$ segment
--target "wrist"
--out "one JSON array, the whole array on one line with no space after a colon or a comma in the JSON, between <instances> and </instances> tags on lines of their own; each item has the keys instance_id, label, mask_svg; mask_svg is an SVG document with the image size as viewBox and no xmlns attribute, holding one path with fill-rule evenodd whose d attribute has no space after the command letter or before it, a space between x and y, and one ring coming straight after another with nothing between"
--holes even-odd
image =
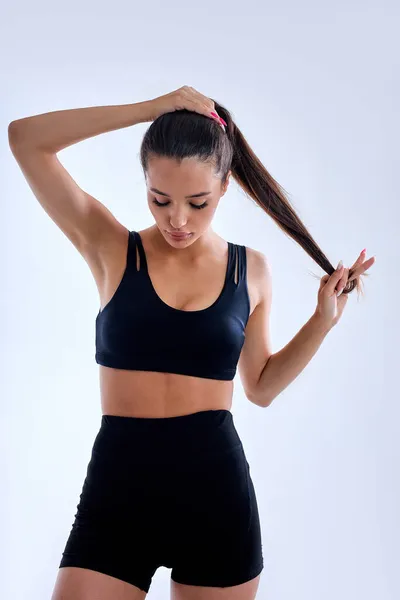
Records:
<instances>
[{"instance_id":1,"label":"wrist","mask_svg":"<svg viewBox=\"0 0 400 600\"><path fill-rule=\"evenodd\" d=\"M149 122L153 120L152 113L155 109L152 109L151 101L145 101L141 102L135 103L130 104L130 108L133 113L133 117L134 123L142 123Z\"/></svg>"},{"instance_id":2,"label":"wrist","mask_svg":"<svg viewBox=\"0 0 400 600\"><path fill-rule=\"evenodd\" d=\"M313 313L313 314L310 320L316 328L316 329L322 333L326 334L330 332L334 325L331 323L328 324L326 321L317 310Z\"/></svg>"},{"instance_id":3,"label":"wrist","mask_svg":"<svg viewBox=\"0 0 400 600\"><path fill-rule=\"evenodd\" d=\"M141 122L152 122L158 118L162 113L167 111L161 110L160 106L157 102L160 98L156 98L148 100L136 104L131 106L135 106L141 115Z\"/></svg>"}]
</instances>

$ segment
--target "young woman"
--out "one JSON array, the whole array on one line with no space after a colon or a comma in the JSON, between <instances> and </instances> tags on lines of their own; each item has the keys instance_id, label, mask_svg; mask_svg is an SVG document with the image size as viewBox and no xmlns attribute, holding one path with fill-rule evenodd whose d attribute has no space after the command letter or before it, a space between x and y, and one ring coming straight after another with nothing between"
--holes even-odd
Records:
<instances>
[{"instance_id":1,"label":"young woman","mask_svg":"<svg viewBox=\"0 0 400 600\"><path fill-rule=\"evenodd\" d=\"M190 87L186 86L158 98L135 104L59 111L13 121L9 127L10 147L39 203L85 258L98 287L101 307L96 319L96 361L100 366L102 415L73 525L63 554L52 600L143 600L156 570L161 565L171 568L171 598L175 600L254 600L264 564L257 502L246 456L230 412L234 377L238 366L246 397L260 407L265 407L301 373L341 315L351 291L360 285L360 277L375 261L361 253L351 268L333 267L294 212L280 187L257 158L225 108ZM259 251L226 241L212 230L212 219L232 176L253 200L324 269L314 313L292 341L279 352L272 354L269 333L269 318L271 302L271 271L266 257ZM57 152L70 145L99 134L151 120L140 153L154 225L142 231L128 230L95 198L81 189L58 161Z\"/></svg>"}]
</instances>

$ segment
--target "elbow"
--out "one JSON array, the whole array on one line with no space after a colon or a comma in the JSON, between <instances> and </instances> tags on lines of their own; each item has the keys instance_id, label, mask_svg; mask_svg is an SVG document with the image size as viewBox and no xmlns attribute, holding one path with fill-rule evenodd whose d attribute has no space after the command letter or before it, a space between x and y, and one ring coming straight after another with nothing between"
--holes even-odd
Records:
<instances>
[{"instance_id":1,"label":"elbow","mask_svg":"<svg viewBox=\"0 0 400 600\"><path fill-rule=\"evenodd\" d=\"M260 407L265 408L270 406L274 398L269 397L267 398L263 398L258 404Z\"/></svg>"},{"instance_id":2,"label":"elbow","mask_svg":"<svg viewBox=\"0 0 400 600\"><path fill-rule=\"evenodd\" d=\"M256 385L249 396L249 400L256 405L260 407L265 408L269 406L272 402L274 398L265 388L271 388L271 383L266 383L265 380L261 386L265 389L261 390L260 382L261 378L270 359L272 355L270 355L259 377Z\"/></svg>"},{"instance_id":3,"label":"elbow","mask_svg":"<svg viewBox=\"0 0 400 600\"><path fill-rule=\"evenodd\" d=\"M267 407L271 404L272 400L272 399L265 397L265 396L261 398L255 394L251 395L247 395L249 401L258 406L262 408L266 408Z\"/></svg>"},{"instance_id":4,"label":"elbow","mask_svg":"<svg viewBox=\"0 0 400 600\"><path fill-rule=\"evenodd\" d=\"M32 146L30 139L27 134L27 129L23 122L26 119L21 119L12 121L8 126L8 137L9 145L12 150L17 149L23 146L24 148L28 146Z\"/></svg>"},{"instance_id":5,"label":"elbow","mask_svg":"<svg viewBox=\"0 0 400 600\"><path fill-rule=\"evenodd\" d=\"M18 126L19 121L17 120L13 120L15 121L10 122L8 126L8 135L9 139L10 139L16 136L17 131L19 130L19 124Z\"/></svg>"},{"instance_id":6,"label":"elbow","mask_svg":"<svg viewBox=\"0 0 400 600\"><path fill-rule=\"evenodd\" d=\"M262 403L259 405L263 408L265 408L269 407L272 402L272 399L271 399L267 398L269 399L264 399Z\"/></svg>"},{"instance_id":7,"label":"elbow","mask_svg":"<svg viewBox=\"0 0 400 600\"><path fill-rule=\"evenodd\" d=\"M9 145L12 149L18 145L20 145L23 138L23 136L21 133L21 129L18 123L18 121L13 121L9 124L8 129L8 135Z\"/></svg>"}]
</instances>

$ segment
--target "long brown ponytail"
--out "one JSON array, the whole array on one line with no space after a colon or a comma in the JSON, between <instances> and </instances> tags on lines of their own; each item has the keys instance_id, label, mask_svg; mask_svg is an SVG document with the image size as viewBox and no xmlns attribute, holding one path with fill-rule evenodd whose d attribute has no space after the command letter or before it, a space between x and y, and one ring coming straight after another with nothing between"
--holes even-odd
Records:
<instances>
[{"instance_id":1,"label":"long brown ponytail","mask_svg":"<svg viewBox=\"0 0 400 600\"><path fill-rule=\"evenodd\" d=\"M204 161L213 161L224 184L229 172L241 187L256 203L263 211L269 215L284 232L297 242L318 265L330 276L335 269L295 212L286 196L283 188L270 174L252 150L227 109L213 99L217 113L227 122L226 132L212 119L188 110L181 110L163 114L152 123L144 135L140 152L142 168L146 174L149 156L156 155L182 160L183 158L194 157ZM359 277L347 282L342 293L348 294L356 288L361 291L361 279ZM353 275L350 269L348 277Z\"/></svg>"}]
</instances>

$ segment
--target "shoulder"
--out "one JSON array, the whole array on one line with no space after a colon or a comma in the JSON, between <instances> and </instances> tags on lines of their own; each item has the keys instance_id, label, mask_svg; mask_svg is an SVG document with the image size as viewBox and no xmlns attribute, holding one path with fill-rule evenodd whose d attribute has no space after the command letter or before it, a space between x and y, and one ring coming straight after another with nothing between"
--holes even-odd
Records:
<instances>
[{"instance_id":1,"label":"shoulder","mask_svg":"<svg viewBox=\"0 0 400 600\"><path fill-rule=\"evenodd\" d=\"M269 300L272 292L272 271L270 262L266 255L260 251L254 249L246 246L247 266L249 274L256 287L258 294L258 299L257 304L263 301Z\"/></svg>"},{"instance_id":2,"label":"shoulder","mask_svg":"<svg viewBox=\"0 0 400 600\"><path fill-rule=\"evenodd\" d=\"M245 246L246 250L247 260L252 263L253 268L257 271L259 275L267 275L271 271L271 267L270 262L266 255L260 251L254 249L247 246Z\"/></svg>"}]
</instances>

